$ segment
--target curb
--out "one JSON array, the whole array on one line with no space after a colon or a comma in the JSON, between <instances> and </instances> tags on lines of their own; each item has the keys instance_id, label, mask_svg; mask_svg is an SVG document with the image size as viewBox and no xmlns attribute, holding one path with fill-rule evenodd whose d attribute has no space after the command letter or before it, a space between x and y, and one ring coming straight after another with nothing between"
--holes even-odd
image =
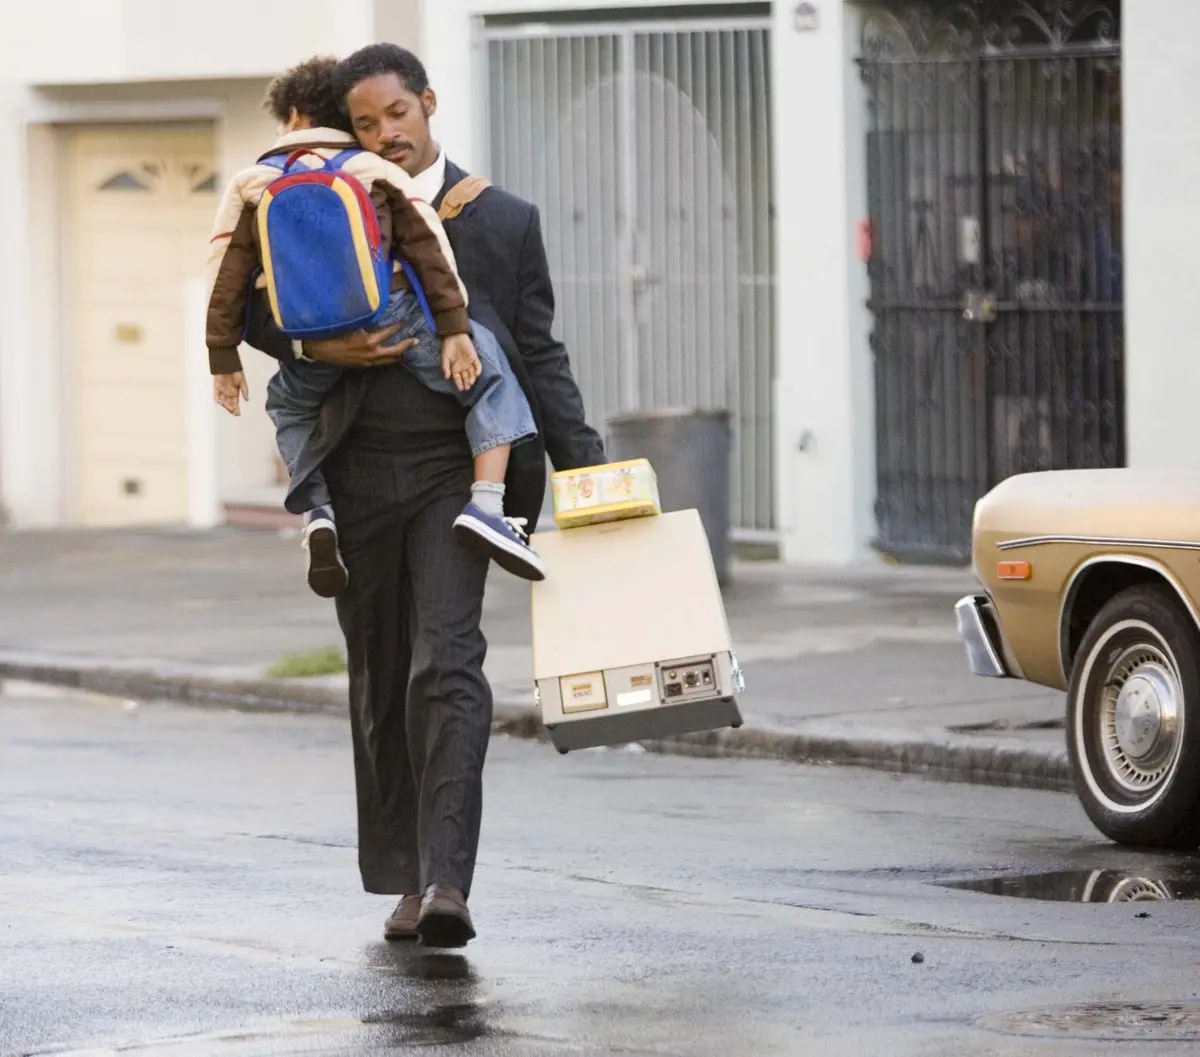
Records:
<instances>
[{"instance_id":1,"label":"curb","mask_svg":"<svg viewBox=\"0 0 1200 1057\"><path fill-rule=\"evenodd\" d=\"M721 730L643 743L648 751L664 754L728 758L768 759L803 764L838 765L925 776L939 781L1069 792L1071 777L1066 750L1032 747L1013 737L978 738L936 730L919 732L878 730L853 736L816 723L803 730L756 725L751 716L740 730ZM167 700L189 705L251 712L346 715L346 693L330 687L263 678L215 677L199 669L134 662L115 664L83 659L0 651L0 679L45 684L110 696L148 701ZM535 708L510 701L495 702L493 732L529 740L548 741Z\"/></svg>"}]
</instances>

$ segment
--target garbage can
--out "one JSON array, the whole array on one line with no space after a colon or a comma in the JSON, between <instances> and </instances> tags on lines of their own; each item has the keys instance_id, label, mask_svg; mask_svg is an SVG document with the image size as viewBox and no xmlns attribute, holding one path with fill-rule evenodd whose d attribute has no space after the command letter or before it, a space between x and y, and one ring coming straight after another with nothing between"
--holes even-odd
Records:
<instances>
[{"instance_id":1,"label":"garbage can","mask_svg":"<svg viewBox=\"0 0 1200 1057\"><path fill-rule=\"evenodd\" d=\"M723 410L664 409L618 415L608 419L608 457L612 462L644 457L649 460L657 475L663 511L698 509L709 542L719 581L724 585L729 580L729 508L731 431L730 414Z\"/></svg>"}]
</instances>

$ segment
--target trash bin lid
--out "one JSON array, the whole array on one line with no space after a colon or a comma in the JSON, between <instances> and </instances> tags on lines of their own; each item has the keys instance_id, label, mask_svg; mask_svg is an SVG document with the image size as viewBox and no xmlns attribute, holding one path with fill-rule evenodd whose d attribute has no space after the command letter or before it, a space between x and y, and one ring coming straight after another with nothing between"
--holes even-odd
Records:
<instances>
[{"instance_id":1,"label":"trash bin lid","mask_svg":"<svg viewBox=\"0 0 1200 1057\"><path fill-rule=\"evenodd\" d=\"M622 412L608 417L607 425L616 426L650 420L689 418L708 418L724 423L728 422L731 416L729 411L725 409L680 408L655 408L642 411Z\"/></svg>"}]
</instances>

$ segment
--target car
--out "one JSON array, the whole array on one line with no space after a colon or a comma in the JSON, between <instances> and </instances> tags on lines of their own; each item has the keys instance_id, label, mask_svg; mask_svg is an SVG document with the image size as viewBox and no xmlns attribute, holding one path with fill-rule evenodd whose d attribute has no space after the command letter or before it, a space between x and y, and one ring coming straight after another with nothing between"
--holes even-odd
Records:
<instances>
[{"instance_id":1,"label":"car","mask_svg":"<svg viewBox=\"0 0 1200 1057\"><path fill-rule=\"evenodd\" d=\"M1066 692L1066 737L1075 790L1092 823L1112 841L1133 846L1192 849L1200 845L1200 533L1200 471L1105 469L1038 472L1009 477L977 501L972 529L972 565L984 591L964 597L956 606L957 624L972 672L983 677L1020 679Z\"/></svg>"}]
</instances>

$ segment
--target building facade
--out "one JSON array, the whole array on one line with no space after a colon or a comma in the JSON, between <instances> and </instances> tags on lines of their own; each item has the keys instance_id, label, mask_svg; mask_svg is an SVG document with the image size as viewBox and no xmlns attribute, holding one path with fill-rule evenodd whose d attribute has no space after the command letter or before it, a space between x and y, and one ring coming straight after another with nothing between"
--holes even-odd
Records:
<instances>
[{"instance_id":1,"label":"building facade","mask_svg":"<svg viewBox=\"0 0 1200 1057\"><path fill-rule=\"evenodd\" d=\"M267 79L279 70L316 53L341 53L381 37L416 42L419 13L417 0L294 0L249 4L217 0L198 6L152 0L67 0L59 5L0 4L0 202L0 502L14 526L213 523L221 518L223 501L269 491L278 474L270 425L261 413L234 420L214 413L203 364L204 267L215 208L227 176L254 159L276 132L260 105ZM247 356L252 392L261 406L270 361Z\"/></svg>"},{"instance_id":2,"label":"building facade","mask_svg":"<svg viewBox=\"0 0 1200 1057\"><path fill-rule=\"evenodd\" d=\"M78 3L80 19L50 37L34 15L0 11L0 41L55 39L55 48L26 47L0 87L0 136L20 164L0 170L4 240L0 272L0 494L15 524L102 524L135 520L211 523L226 504L269 493L278 474L265 415L222 421L207 404L197 286L213 191L272 131L257 106L266 77L294 60L383 38L418 47L440 98L435 131L453 158L539 204L559 297L559 322L593 419L666 406L728 409L734 426L732 526L740 539L776 544L786 561L843 563L881 552L906 560L961 560L976 498L1005 475L1040 468L1190 462L1190 360L1186 352L1191 168L1200 163L1185 119L1192 63L1184 44L1200 14L1188 0L1124 5L1117 0L790 0L772 3L587 3L580 0L323 0L257 5L231 51L212 6L169 23L149 0ZM248 356L259 397L269 364Z\"/></svg>"}]
</instances>

